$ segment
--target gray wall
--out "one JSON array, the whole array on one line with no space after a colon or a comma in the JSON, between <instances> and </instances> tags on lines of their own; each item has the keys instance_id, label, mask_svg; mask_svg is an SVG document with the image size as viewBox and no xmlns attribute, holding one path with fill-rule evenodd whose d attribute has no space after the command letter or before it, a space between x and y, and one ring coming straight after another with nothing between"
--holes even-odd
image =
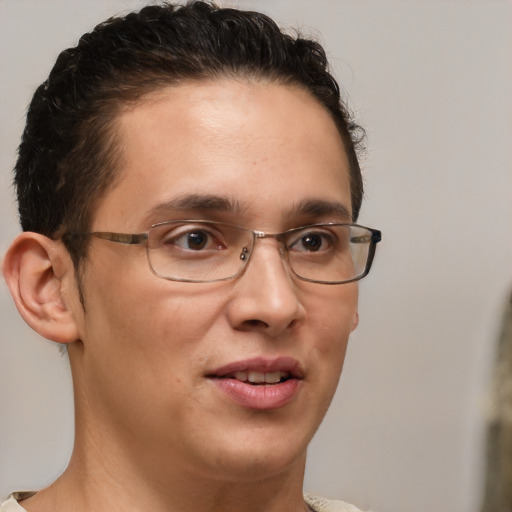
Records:
<instances>
[{"instance_id":1,"label":"gray wall","mask_svg":"<svg viewBox=\"0 0 512 512\"><path fill-rule=\"evenodd\" d=\"M249 0L223 3L266 11L285 24L320 36L328 48L331 61L357 115L368 131L368 153L364 166L367 195L360 221L383 230L383 238L371 276L361 284L360 326L352 338L340 387L328 417L311 447L306 489L335 497L342 497L379 512L477 511L480 500L486 391L502 306L512 283L512 30L512 2L505 0L364 0ZM72 401L68 363L55 345L38 338L21 322L3 285L0 290L0 496L14 489L32 488L46 484L59 474L66 462L72 443ZM131 0L0 0L0 253L18 231L10 175L30 93L44 79L59 50L74 43L79 35L107 16L142 4Z\"/></svg>"}]
</instances>

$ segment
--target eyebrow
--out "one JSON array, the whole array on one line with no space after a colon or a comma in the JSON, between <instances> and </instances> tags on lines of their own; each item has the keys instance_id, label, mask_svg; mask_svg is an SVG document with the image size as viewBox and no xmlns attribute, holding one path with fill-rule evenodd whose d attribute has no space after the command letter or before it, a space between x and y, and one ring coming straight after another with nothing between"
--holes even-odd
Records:
<instances>
[{"instance_id":1,"label":"eyebrow","mask_svg":"<svg viewBox=\"0 0 512 512\"><path fill-rule=\"evenodd\" d=\"M239 202L228 197L211 194L187 194L175 198L157 205L150 209L145 216L145 220L150 222L156 217L182 210L191 210L202 213L227 213L240 214L242 208ZM335 216L348 221L352 219L351 214L348 208L340 202L318 199L308 199L301 201L295 205L286 213L288 217L300 216L315 217Z\"/></svg>"},{"instance_id":2,"label":"eyebrow","mask_svg":"<svg viewBox=\"0 0 512 512\"><path fill-rule=\"evenodd\" d=\"M238 202L228 197L209 194L186 194L188 195L179 196L169 201L158 204L149 210L144 219L151 219L157 216L178 210L193 210L201 212L231 212L236 214L240 212L241 208Z\"/></svg>"},{"instance_id":3,"label":"eyebrow","mask_svg":"<svg viewBox=\"0 0 512 512\"><path fill-rule=\"evenodd\" d=\"M318 217L334 215L340 217L344 220L352 220L352 216L350 210L343 204L337 201L331 201L315 199L311 199L307 200L303 200L293 207L289 213L289 215L301 215L313 217Z\"/></svg>"}]
</instances>

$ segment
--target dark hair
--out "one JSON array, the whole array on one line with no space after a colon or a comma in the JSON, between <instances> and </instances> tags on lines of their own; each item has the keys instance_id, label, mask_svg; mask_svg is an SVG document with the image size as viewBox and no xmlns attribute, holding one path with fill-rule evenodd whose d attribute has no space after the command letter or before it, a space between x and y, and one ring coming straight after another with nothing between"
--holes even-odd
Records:
<instances>
[{"instance_id":1,"label":"dark hair","mask_svg":"<svg viewBox=\"0 0 512 512\"><path fill-rule=\"evenodd\" d=\"M270 80L285 84L297 85L309 91L333 116L349 158L353 220L357 219L363 197L363 185L356 149L364 133L351 119L347 109L341 100L338 84L329 72L325 52L317 42L284 34L270 18L259 13L220 8L208 3L194 1L184 6L162 5L145 7L140 12L117 18L112 18L98 25L93 31L82 36L77 46L61 52L47 80L38 87L31 102L15 168L15 177L22 228L56 238L68 232L85 232L89 229L96 202L114 182L122 154L116 140L115 121L122 109L154 91L181 81L231 76ZM76 266L85 252L86 238L63 238Z\"/></svg>"}]
</instances>

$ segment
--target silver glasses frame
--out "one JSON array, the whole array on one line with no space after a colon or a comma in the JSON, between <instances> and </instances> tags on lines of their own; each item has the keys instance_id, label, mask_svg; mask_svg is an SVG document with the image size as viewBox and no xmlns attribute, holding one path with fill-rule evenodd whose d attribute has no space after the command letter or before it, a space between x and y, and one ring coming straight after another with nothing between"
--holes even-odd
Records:
<instances>
[{"instance_id":1,"label":"silver glasses frame","mask_svg":"<svg viewBox=\"0 0 512 512\"><path fill-rule=\"evenodd\" d=\"M369 238L365 240L369 245L366 264L363 272L355 277L347 280L337 281L329 281L310 279L297 274L292 265L288 262L289 269L299 279L308 282L331 285L350 283L364 278L369 272L375 255L376 244L382 240L381 231L354 223L318 223L290 229L280 233L267 233L262 231L247 229L237 225L216 221L200 219L177 219L153 224L147 232L132 234L102 231L97 231L86 233L68 233L67 237L86 237L90 236L120 244L145 246L149 267L155 275L163 279L180 282L205 283L232 280L241 276L245 271L250 261L257 239L273 238L281 244L287 255L288 251L283 242L290 234L311 228L335 226L345 226L367 230ZM165 276L157 272L152 265L149 253L150 248L148 243L151 230L166 225L177 224L180 223L192 223L231 227L252 234L253 238L252 250L244 253L242 259L247 259L238 273L227 277L209 280L197 280ZM281 256L285 255L281 249Z\"/></svg>"}]
</instances>

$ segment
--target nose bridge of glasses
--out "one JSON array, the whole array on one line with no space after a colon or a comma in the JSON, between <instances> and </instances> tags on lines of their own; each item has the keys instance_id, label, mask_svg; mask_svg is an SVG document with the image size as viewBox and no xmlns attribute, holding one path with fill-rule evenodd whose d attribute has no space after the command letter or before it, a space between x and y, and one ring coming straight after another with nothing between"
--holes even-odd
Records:
<instances>
[{"instance_id":1,"label":"nose bridge of glasses","mask_svg":"<svg viewBox=\"0 0 512 512\"><path fill-rule=\"evenodd\" d=\"M245 247L240 258L245 259L247 252L253 253L255 249L256 244L256 240L270 239L274 239L282 259L286 259L287 254L285 241L283 237L285 233L274 234L256 230L250 230L254 237L254 242L250 251L247 251Z\"/></svg>"},{"instance_id":2,"label":"nose bridge of glasses","mask_svg":"<svg viewBox=\"0 0 512 512\"><path fill-rule=\"evenodd\" d=\"M254 231L255 238L260 239L271 239L275 240L278 249L282 258L285 258L288 254L286 242L286 238L289 232L277 233L268 233L260 231Z\"/></svg>"}]
</instances>

